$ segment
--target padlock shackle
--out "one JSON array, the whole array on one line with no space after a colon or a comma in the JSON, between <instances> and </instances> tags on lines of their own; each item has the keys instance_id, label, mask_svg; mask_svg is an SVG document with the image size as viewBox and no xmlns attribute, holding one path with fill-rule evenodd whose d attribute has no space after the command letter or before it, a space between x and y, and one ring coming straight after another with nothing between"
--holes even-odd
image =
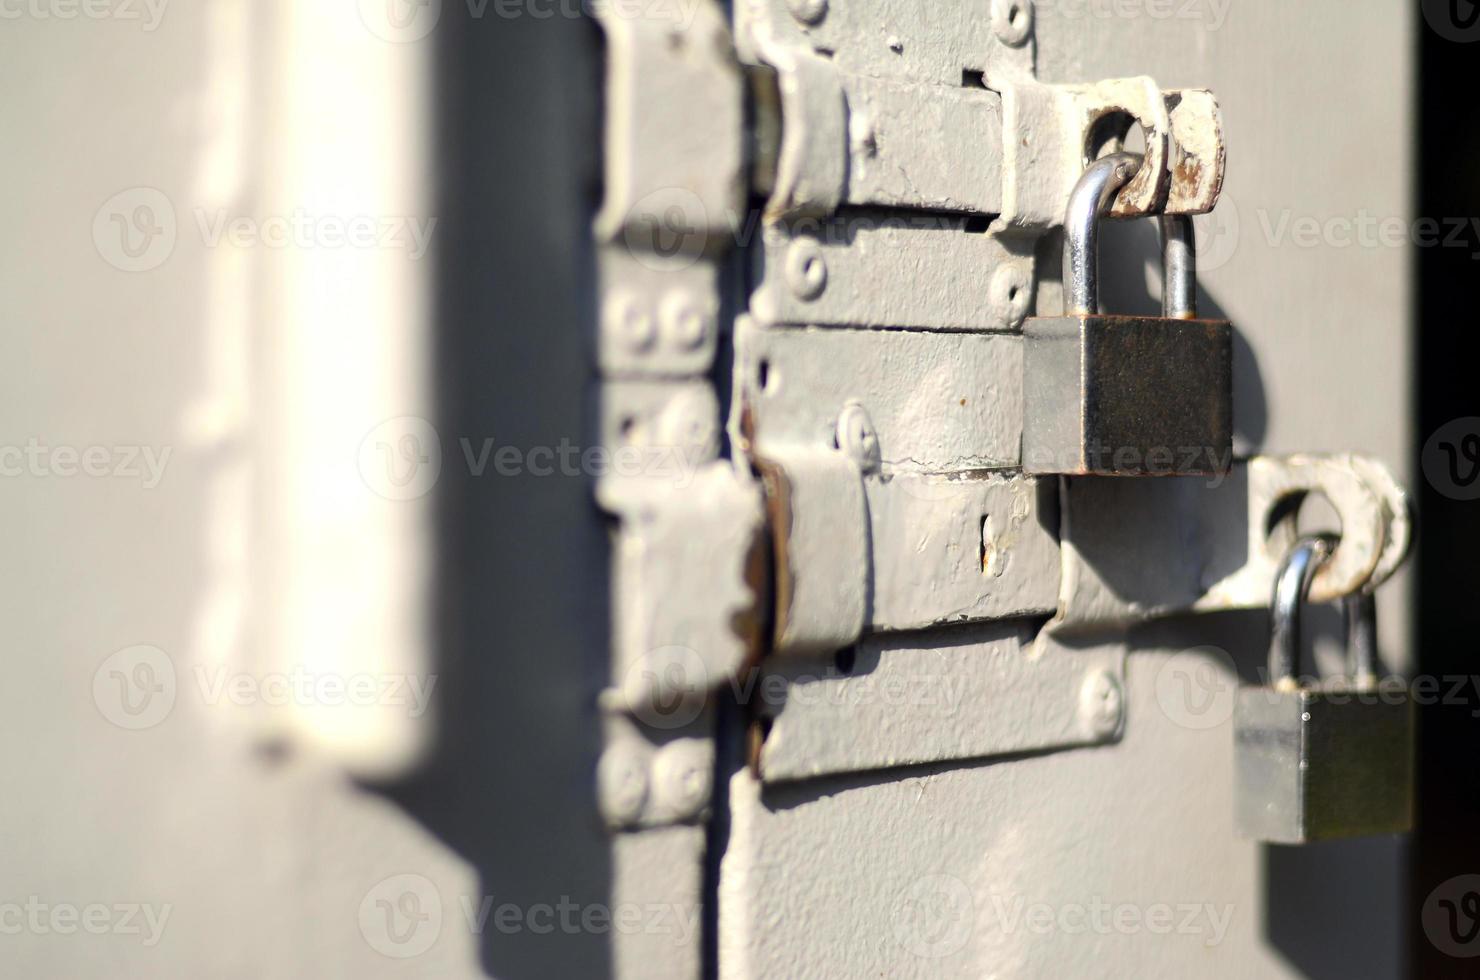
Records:
<instances>
[{"instance_id":1,"label":"padlock shackle","mask_svg":"<svg viewBox=\"0 0 1480 980\"><path fill-rule=\"evenodd\" d=\"M1065 247L1063 261L1063 275L1066 315L1091 314L1098 313L1098 233L1100 221L1116 193L1134 177L1143 160L1138 154L1112 153L1092 163L1076 184L1070 196L1065 218Z\"/></svg>"},{"instance_id":2,"label":"padlock shackle","mask_svg":"<svg viewBox=\"0 0 1480 980\"><path fill-rule=\"evenodd\" d=\"M1196 295L1196 246L1192 219L1186 215L1162 215L1160 219L1163 272L1162 317L1170 319L1197 319Z\"/></svg>"},{"instance_id":3,"label":"padlock shackle","mask_svg":"<svg viewBox=\"0 0 1480 980\"><path fill-rule=\"evenodd\" d=\"M1376 612L1375 595L1371 592L1363 589L1346 597L1343 601L1348 641L1349 665L1355 685L1361 689L1370 689L1377 681L1377 661Z\"/></svg>"},{"instance_id":4,"label":"padlock shackle","mask_svg":"<svg viewBox=\"0 0 1480 980\"><path fill-rule=\"evenodd\" d=\"M1092 163L1073 188L1066 211L1063 274L1066 315L1092 315L1099 312L1098 231L1116 193L1134 177L1142 163L1141 155L1121 152L1110 154ZM1171 319L1196 319L1196 249L1191 219L1185 215L1163 215L1160 220L1163 269L1162 316Z\"/></svg>"},{"instance_id":5,"label":"padlock shackle","mask_svg":"<svg viewBox=\"0 0 1480 980\"><path fill-rule=\"evenodd\" d=\"M1315 575L1332 554L1333 546L1325 537L1312 536L1300 539L1283 560L1277 572L1272 602L1272 628L1268 661L1269 683L1276 687L1289 687L1295 683L1295 673L1298 667L1301 632L1301 610L1309 595Z\"/></svg>"}]
</instances>

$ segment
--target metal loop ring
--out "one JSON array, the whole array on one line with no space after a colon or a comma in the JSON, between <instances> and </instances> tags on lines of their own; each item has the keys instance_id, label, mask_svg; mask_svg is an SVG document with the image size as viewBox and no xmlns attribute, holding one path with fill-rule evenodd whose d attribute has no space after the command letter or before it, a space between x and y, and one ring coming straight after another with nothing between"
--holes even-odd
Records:
<instances>
[{"instance_id":1,"label":"metal loop ring","mask_svg":"<svg viewBox=\"0 0 1480 980\"><path fill-rule=\"evenodd\" d=\"M1272 601L1272 626L1268 665L1271 684L1278 688L1291 688L1297 685L1295 676L1299 660L1301 610L1309 595L1316 573L1332 556L1337 545L1335 539L1325 535L1300 538L1283 560L1276 575Z\"/></svg>"},{"instance_id":2,"label":"metal loop ring","mask_svg":"<svg viewBox=\"0 0 1480 980\"><path fill-rule=\"evenodd\" d=\"M1091 164L1073 188L1066 211L1063 277L1066 315L1098 314L1098 232L1101 219L1105 217L1117 192L1134 178L1144 161L1140 154L1119 152L1107 155ZM1191 219L1185 215L1161 215L1160 222L1163 273L1162 316L1171 319L1196 319L1196 247Z\"/></svg>"}]
</instances>

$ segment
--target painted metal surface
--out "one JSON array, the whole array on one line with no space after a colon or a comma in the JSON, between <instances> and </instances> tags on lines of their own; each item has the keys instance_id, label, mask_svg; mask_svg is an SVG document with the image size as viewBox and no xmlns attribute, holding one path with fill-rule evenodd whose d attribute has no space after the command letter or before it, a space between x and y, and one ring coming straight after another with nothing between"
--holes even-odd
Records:
<instances>
[{"instance_id":1,"label":"painted metal surface","mask_svg":"<svg viewBox=\"0 0 1480 980\"><path fill-rule=\"evenodd\" d=\"M181 446L168 480L151 496L108 481L2 481L16 569L9 583L15 657L4 710L31 749L10 759L5 813L11 890L66 901L169 901L176 912L156 947L129 937L14 936L7 962L25 974L485 975L964 976L1395 974L1402 941L1398 849L1384 843L1289 857L1233 839L1229 729L1194 727L1165 684L1193 646L1217 645L1207 664L1229 684L1263 646L1237 615L1134 626L1126 642L1123 723L1115 740L1089 748L986 759L993 745L963 744L947 762L877 772L951 729L831 717L853 740L843 773L762 785L743 772L726 779L723 850L676 807L615 835L599 819L600 687L611 682L606 525L584 484L470 480L444 547L459 556L441 596L423 592L428 508L371 500L361 526L290 492L323 461L352 459L356 442L239 437L244 428L293 436L303 393L345 374L369 323L391 324L394 375L429 353L432 304L321 303L335 256L209 251L188 233L198 207L252 209L248 175L302 166L274 121L313 128L359 104L386 139L318 171L335 180L396 148L433 146L425 122L445 102L464 106L450 131L498 147L446 163L462 196L444 207L459 254L373 280L421 290L450 277L443 329L480 345L447 385L499 410L456 417L447 445L490 417L538 444L579 434L587 339L600 351L599 444L698 447L699 469L721 466L723 409L704 379L719 349L670 293L698 295L699 322L729 281L711 248L738 196L739 151L705 133L720 163L677 181L645 168L614 184L601 240L623 256L581 263L596 206L578 161L600 142L571 123L601 75L588 24L538 21L445 23L428 38L378 36L357 10L219 1L172 8L157 34L121 33L111 24L20 19L8 29L11 121L13 184L27 188L0 266L17 327L4 396L10 437ZM869 158L867 129L829 109L816 132L824 181L788 201L857 203L906 208L907 187L876 165L919 128L899 118L916 87L939 86L941 127L994 118L963 72L1001 92L1006 133L1009 86L1142 77L1217 90L1236 157L1212 223L1221 261L1205 268L1203 300L1240 323L1234 393L1240 455L1362 448L1381 460L1407 457L1407 259L1397 248L1302 248L1279 236L1286 219L1407 212L1412 17L1396 9L1335 3L1202 5L1199 18L1072 17L1062 4L775 3L774 33L874 123L881 156ZM863 483L875 546L873 613L913 631L875 639L929 658L955 631L1003 627L936 625L933 616L1051 614L1060 574L1031 515L1000 584L1003 605L971 605L973 505L1019 513L1013 382L1022 358L1008 293L1034 284L1015 243L967 276L839 260L847 290L834 317L777 312L857 386L818 376L816 409L798 401L798 438L824 451L850 399L863 405L877 434L881 470ZM424 726L319 726L310 710L265 745L229 704L201 704L194 679L227 666L257 677L281 664L194 639L272 623L254 645L319 654L344 623L328 619L344 570L390 569L333 672L419 670L429 649L452 697L431 771L391 799L344 776L412 760ZM715 965L696 931L531 935L478 917L485 899L524 910L574 897L584 909L712 903L703 862L719 863ZM175 195L182 236L168 265L127 276L93 254L82 201L148 182ZM119 729L86 693L106 655L142 638L169 649L182 686L170 718L145 732ZM1013 164L1029 183L1001 205L1024 231L1051 227L1071 167L1059 116L1017 116L1034 152ZM621 265L655 226L624 219L650 188L693 178L704 219L677 225L695 273ZM283 528L312 515L356 528L305 554L277 534L251 541L258 583L303 589L290 608L247 580L234 515L256 507ZM994 199L955 174L991 174L992 163L952 160L948 140L908 166L925 206L975 216ZM297 337L303 371L258 374L253 324L272 322L287 283L293 309L318 311ZM1095 630L1143 618L1104 560L1076 566ZM1210 572L1242 569L1257 527L1247 494L1229 493L1224 532L1209 535ZM439 911L424 950L388 942L384 914L411 893ZM1109 247L1114 308L1151 303L1135 238ZM1154 534L1182 504L1104 501L1104 514ZM632 44L673 63L700 102L726 59L679 63L652 35ZM733 501L742 527L760 506L740 471L691 509ZM1180 132L1171 107L1168 171L1220 151ZM738 532L723 529L721 595L741 600ZM338 72L317 101L289 114L290 85L329 66ZM1404 661L1402 608L1382 616L1384 655ZM419 627L444 601L460 610L435 646ZM727 102L690 114L664 102L671 121L738 119ZM1152 909L1196 908L1192 931L1164 928ZM1374 545L1373 575L1395 568L1395 533ZM663 80L626 75L627 90L678 98ZM1394 527L1407 515L1353 505L1349 515ZM1148 588L1146 610L1184 597L1164 580ZM1186 207L1202 211L1212 186L1201 166ZM268 210L312 203L272 183ZM873 366L901 369L888 391L866 388ZM963 340L900 322L924 311ZM1318 892L1295 916L1283 901L1300 885ZM912 571L915 522L933 560ZM959 483L995 496L929 499ZM1069 506L1090 509L1090 487L1069 483ZM856 356L822 347L821 332L858 345ZM1053 262L1031 299L1054 301ZM428 209L412 195L382 205L399 213ZM362 78L373 99L345 96L344 78ZM1219 609L1254 594L1224 582ZM77 258L76 275L55 274L51 257ZM390 176L420 189L416 167ZM646 488L620 500L639 514ZM423 82L448 71L435 100Z\"/></svg>"},{"instance_id":2,"label":"painted metal surface","mask_svg":"<svg viewBox=\"0 0 1480 980\"><path fill-rule=\"evenodd\" d=\"M1091 632L1178 612L1265 608L1280 564L1296 538L1291 506L1307 494L1319 494L1332 504L1341 522L1343 544L1315 576L1312 598L1321 603L1382 584L1394 573L1412 538L1406 495L1380 463L1360 457L1329 456L1260 457L1235 465L1227 478L1171 478L1146 481L1068 480L1064 495L1064 575L1058 630ZM1366 474L1387 474L1370 484Z\"/></svg>"},{"instance_id":3,"label":"painted metal surface","mask_svg":"<svg viewBox=\"0 0 1480 980\"><path fill-rule=\"evenodd\" d=\"M770 697L761 698L770 725L755 768L766 783L1061 749L1111 740L1121 731L1124 649L1108 646L1077 650L1044 639L1036 645L1037 623L1020 621L944 633L909 635L874 634L864 639L848 657L845 672L830 662L787 661L774 664L759 682Z\"/></svg>"}]
</instances>

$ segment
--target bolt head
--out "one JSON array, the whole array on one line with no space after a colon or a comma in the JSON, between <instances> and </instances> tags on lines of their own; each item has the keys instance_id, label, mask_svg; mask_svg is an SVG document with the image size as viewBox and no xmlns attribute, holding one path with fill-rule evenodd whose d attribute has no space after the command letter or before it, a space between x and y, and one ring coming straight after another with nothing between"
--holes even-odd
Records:
<instances>
[{"instance_id":1,"label":"bolt head","mask_svg":"<svg viewBox=\"0 0 1480 980\"><path fill-rule=\"evenodd\" d=\"M827 283L828 269L820 247L814 239L802 238L794 242L789 249L785 262L785 277L794 294L803 301L816 300L824 291Z\"/></svg>"},{"instance_id":2,"label":"bolt head","mask_svg":"<svg viewBox=\"0 0 1480 980\"><path fill-rule=\"evenodd\" d=\"M627 352L642 353L652 348L657 338L657 327L651 313L636 297L629 295L618 295L609 300L604 306L603 317L607 330Z\"/></svg>"},{"instance_id":3,"label":"bolt head","mask_svg":"<svg viewBox=\"0 0 1480 980\"><path fill-rule=\"evenodd\" d=\"M839 449L845 453L866 473L876 471L881 466L881 453L876 431L864 407L860 403L850 402L845 406L836 423L836 437Z\"/></svg>"},{"instance_id":4,"label":"bolt head","mask_svg":"<svg viewBox=\"0 0 1480 980\"><path fill-rule=\"evenodd\" d=\"M788 8L795 19L804 24L809 25L818 23L825 17L828 7L828 0L788 0Z\"/></svg>"},{"instance_id":5,"label":"bolt head","mask_svg":"<svg viewBox=\"0 0 1480 980\"><path fill-rule=\"evenodd\" d=\"M995 319L1008 329L1018 329L1026 317L1032 294L1032 279L1030 270L1021 264L1009 263L1001 266L993 274L989 288L989 298Z\"/></svg>"},{"instance_id":6,"label":"bolt head","mask_svg":"<svg viewBox=\"0 0 1480 980\"><path fill-rule=\"evenodd\" d=\"M1121 728L1124 706L1123 692L1119 679L1108 671L1097 671L1086 678L1081 691L1080 714L1091 735L1096 738L1105 739L1114 736Z\"/></svg>"},{"instance_id":7,"label":"bolt head","mask_svg":"<svg viewBox=\"0 0 1480 980\"><path fill-rule=\"evenodd\" d=\"M698 349L713 332L713 316L689 293L675 291L665 299L662 312L663 332L673 345L682 349L691 350Z\"/></svg>"},{"instance_id":8,"label":"bolt head","mask_svg":"<svg viewBox=\"0 0 1480 980\"><path fill-rule=\"evenodd\" d=\"M628 745L616 745L606 751L598 764L597 780L598 802L603 816L609 824L616 826L632 825L641 817L648 793L648 781L645 761Z\"/></svg>"},{"instance_id":9,"label":"bolt head","mask_svg":"<svg viewBox=\"0 0 1480 980\"><path fill-rule=\"evenodd\" d=\"M1031 0L993 0L991 10L992 22L997 38L1004 44L1014 47L1020 46L1026 42L1031 34L1034 17L1034 10Z\"/></svg>"},{"instance_id":10,"label":"bolt head","mask_svg":"<svg viewBox=\"0 0 1480 980\"><path fill-rule=\"evenodd\" d=\"M687 819L698 815L709 803L712 791L714 762L711 748L702 741L691 739L680 739L669 744L660 750L654 762L654 791L657 804L678 819Z\"/></svg>"}]
</instances>

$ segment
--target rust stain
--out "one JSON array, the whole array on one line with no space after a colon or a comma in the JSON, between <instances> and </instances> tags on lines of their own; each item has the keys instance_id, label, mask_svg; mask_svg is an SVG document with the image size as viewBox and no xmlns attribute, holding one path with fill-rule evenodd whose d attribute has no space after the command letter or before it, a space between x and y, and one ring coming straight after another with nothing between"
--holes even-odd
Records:
<instances>
[{"instance_id":1,"label":"rust stain","mask_svg":"<svg viewBox=\"0 0 1480 980\"><path fill-rule=\"evenodd\" d=\"M770 539L766 525L762 523L756 526L746 555L743 576L752 598L751 605L736 612L731 619L731 630L744 644L747 654L741 666L741 671L753 668L769 653L770 602L771 558Z\"/></svg>"},{"instance_id":2,"label":"rust stain","mask_svg":"<svg viewBox=\"0 0 1480 980\"><path fill-rule=\"evenodd\" d=\"M753 456L753 463L760 474L765 491L766 505L771 527L774 585L774 619L772 633L773 647L785 633L794 596L795 581L790 566L789 543L793 526L790 482L780 465Z\"/></svg>"},{"instance_id":3,"label":"rust stain","mask_svg":"<svg viewBox=\"0 0 1480 980\"><path fill-rule=\"evenodd\" d=\"M764 743L769 732L771 720L760 715L752 718L747 730L746 745L747 763L752 777L758 781L762 781L761 760Z\"/></svg>"},{"instance_id":4,"label":"rust stain","mask_svg":"<svg viewBox=\"0 0 1480 980\"><path fill-rule=\"evenodd\" d=\"M1174 172L1174 179L1180 187L1195 188L1200 185L1202 178L1203 163L1199 157L1184 153L1178 155Z\"/></svg>"},{"instance_id":5,"label":"rust stain","mask_svg":"<svg viewBox=\"0 0 1480 980\"><path fill-rule=\"evenodd\" d=\"M749 401L745 399L740 408L739 447L762 482L767 522L759 531L747 556L745 576L757 598L757 610L739 628L755 631L751 662L756 664L768 654L784 631L793 597L794 583L789 564L789 542L792 526L790 485L781 467L755 454L755 417Z\"/></svg>"}]
</instances>

